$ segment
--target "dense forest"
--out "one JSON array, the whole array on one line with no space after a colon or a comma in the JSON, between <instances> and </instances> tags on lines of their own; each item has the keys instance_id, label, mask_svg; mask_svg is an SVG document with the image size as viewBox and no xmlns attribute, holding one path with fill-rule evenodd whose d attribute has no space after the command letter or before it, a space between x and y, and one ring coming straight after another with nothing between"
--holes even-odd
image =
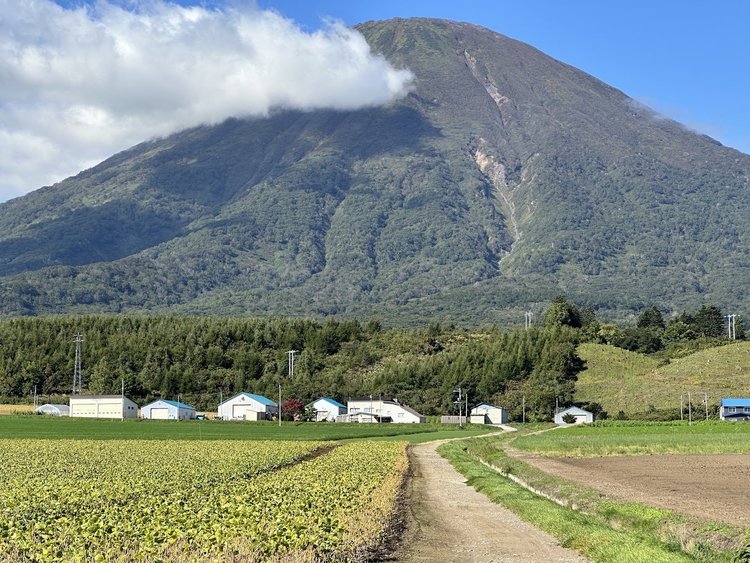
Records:
<instances>
[{"instance_id":1,"label":"dense forest","mask_svg":"<svg viewBox=\"0 0 750 563\"><path fill-rule=\"evenodd\" d=\"M453 391L459 386L469 394L469 403L492 402L506 406L514 417L520 417L523 402L530 420L549 417L556 404L573 404L576 375L586 367L575 351L580 342L601 342L648 353L685 353L703 346L725 343L725 318L718 308L706 305L694 313L682 313L667 323L655 306L641 312L637 326L623 328L598 322L592 309L580 309L561 296L552 303L540 324L527 330L503 331L495 328L473 331L432 323L421 329L384 329L378 321L289 319L95 316L14 319L0 322L0 401L26 401L35 392L50 399L71 391L75 353L74 334L83 334L82 357L84 390L88 393L117 393L124 382L126 393L141 404L161 397L191 403L200 409L215 409L220 399L244 390L276 397L279 382L283 383L284 399L295 399L305 404L324 394L345 402L348 397L368 395L392 396L428 415L455 411ZM288 350L297 350L293 376L288 375ZM737 320L737 338L746 337L741 318Z\"/></svg>"}]
</instances>

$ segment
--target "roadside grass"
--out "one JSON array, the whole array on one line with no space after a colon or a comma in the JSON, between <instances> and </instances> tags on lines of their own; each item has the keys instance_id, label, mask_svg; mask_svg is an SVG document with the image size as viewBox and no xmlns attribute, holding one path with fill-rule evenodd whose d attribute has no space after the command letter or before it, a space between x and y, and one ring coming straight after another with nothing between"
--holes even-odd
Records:
<instances>
[{"instance_id":1,"label":"roadside grass","mask_svg":"<svg viewBox=\"0 0 750 563\"><path fill-rule=\"evenodd\" d=\"M647 412L650 406L660 410L679 409L680 396L692 392L702 400L704 391L709 394L709 405L717 405L721 397L746 396L750 391L748 376L750 372L750 342L738 342L705 349L681 358L662 360L607 345L587 343L578 347L578 354L586 363L587 369L578 375L576 386L576 400L599 402L612 417L622 410L629 415Z\"/></svg>"},{"instance_id":2,"label":"roadside grass","mask_svg":"<svg viewBox=\"0 0 750 563\"><path fill-rule=\"evenodd\" d=\"M602 496L598 491L551 475L507 455L504 450L516 436L505 435L447 443L438 449L467 479L470 484L496 502L505 506L527 521L555 536L564 546L573 548L594 561L610 562L675 561L729 562L738 548L742 545L745 532L742 528L685 517L672 512L637 503L617 502ZM531 491L507 478L503 474L510 474L520 479L536 492ZM541 496L537 492L555 498L561 505ZM520 430L526 434L534 428Z\"/></svg>"},{"instance_id":3,"label":"roadside grass","mask_svg":"<svg viewBox=\"0 0 750 563\"><path fill-rule=\"evenodd\" d=\"M497 429L474 426L462 430L456 425L426 424L379 424L303 423L285 422L280 426L274 422L183 421L131 420L114 420L20 415L0 417L0 439L81 439L106 440L326 440L348 440L375 439L403 440L413 443L453 437L465 437L487 433Z\"/></svg>"},{"instance_id":4,"label":"roadside grass","mask_svg":"<svg viewBox=\"0 0 750 563\"><path fill-rule=\"evenodd\" d=\"M616 421L607 422L590 426L570 427L551 433L520 437L512 444L520 450L551 456L582 457L623 455L750 453L750 424L715 421L702 421L689 425L685 422L676 421L671 423L653 424L640 424L632 422L623 425Z\"/></svg>"}]
</instances>

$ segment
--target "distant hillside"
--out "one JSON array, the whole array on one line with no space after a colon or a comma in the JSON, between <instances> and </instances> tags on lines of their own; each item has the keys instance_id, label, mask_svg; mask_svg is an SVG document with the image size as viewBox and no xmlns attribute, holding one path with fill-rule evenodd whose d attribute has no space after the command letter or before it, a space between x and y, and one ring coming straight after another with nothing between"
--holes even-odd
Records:
<instances>
[{"instance_id":1,"label":"distant hillside","mask_svg":"<svg viewBox=\"0 0 750 563\"><path fill-rule=\"evenodd\" d=\"M750 303L749 271L750 257L750 157L660 117L613 88L522 43L474 25L427 19L394 20L358 25L374 50L416 75L414 92L388 107L351 111L278 112L264 119L231 119L219 125L200 127L135 146L70 179L0 205L0 316L109 312L378 316L389 324L416 325L432 318L463 325L520 323L524 310L539 312L561 291L580 304L593 306L605 318L623 319L653 303L676 310L707 302L721 303L740 314Z\"/></svg>"},{"instance_id":2,"label":"distant hillside","mask_svg":"<svg viewBox=\"0 0 750 563\"><path fill-rule=\"evenodd\" d=\"M708 393L710 406L717 404L722 397L750 397L750 342L740 342L734 344L703 350L663 365L651 358L608 345L584 344L578 347L578 354L586 363L587 369L578 375L576 386L576 401L598 401L610 415L614 416L621 410L628 414L645 412L652 406L657 409L679 409L682 394L687 405L687 393L692 392L694 405L702 409L703 393Z\"/></svg>"}]
</instances>

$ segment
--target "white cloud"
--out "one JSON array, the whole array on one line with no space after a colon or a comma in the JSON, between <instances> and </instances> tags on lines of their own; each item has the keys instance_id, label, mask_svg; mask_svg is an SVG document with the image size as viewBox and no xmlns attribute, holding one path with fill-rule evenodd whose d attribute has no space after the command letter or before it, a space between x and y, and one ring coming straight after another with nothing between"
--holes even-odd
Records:
<instances>
[{"instance_id":1,"label":"white cloud","mask_svg":"<svg viewBox=\"0 0 750 563\"><path fill-rule=\"evenodd\" d=\"M383 57L373 55L362 35L336 22L327 22L323 29L308 34L276 12L253 9L212 9L185 7L157 0L139 4L139 9L132 12L107 2L67 10L48 0L0 0L0 147L0 201L67 177L114 153L140 141L204 123L217 123L231 116L265 115L274 108L316 109L329 108L345 110L384 104L407 93L412 77L410 71L394 69Z\"/></svg>"}]
</instances>

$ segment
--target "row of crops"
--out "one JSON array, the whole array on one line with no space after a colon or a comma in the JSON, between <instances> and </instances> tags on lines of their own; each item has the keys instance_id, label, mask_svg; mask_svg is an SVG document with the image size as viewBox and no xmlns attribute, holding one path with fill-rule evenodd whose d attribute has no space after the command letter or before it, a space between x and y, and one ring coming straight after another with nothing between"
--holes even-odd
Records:
<instances>
[{"instance_id":1,"label":"row of crops","mask_svg":"<svg viewBox=\"0 0 750 563\"><path fill-rule=\"evenodd\" d=\"M0 473L0 550L4 561L249 561L291 556L309 559L354 556L358 551L377 542L389 518L407 463L405 444L396 442L356 442L335 447L319 442L220 441L202 442L136 441L0 440L4 470Z\"/></svg>"}]
</instances>

